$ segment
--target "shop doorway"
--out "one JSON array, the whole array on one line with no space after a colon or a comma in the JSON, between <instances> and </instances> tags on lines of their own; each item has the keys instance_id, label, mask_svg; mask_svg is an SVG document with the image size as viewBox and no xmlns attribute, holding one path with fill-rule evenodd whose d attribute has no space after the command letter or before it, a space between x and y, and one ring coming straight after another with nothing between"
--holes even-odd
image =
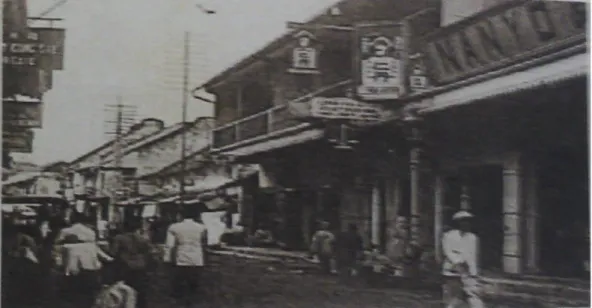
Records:
<instances>
[{"instance_id":1,"label":"shop doorway","mask_svg":"<svg viewBox=\"0 0 592 308\"><path fill-rule=\"evenodd\" d=\"M473 229L479 238L479 260L482 270L494 272L501 272L503 268L502 265L504 232L503 213L503 168L499 165L482 165L484 166L472 167L467 172L467 181L471 210L475 216Z\"/></svg>"},{"instance_id":2,"label":"shop doorway","mask_svg":"<svg viewBox=\"0 0 592 308\"><path fill-rule=\"evenodd\" d=\"M589 277L585 262L589 260L589 212L588 161L587 148L563 147L548 152L540 161L539 192L542 236L541 241L541 266L544 273L554 276L567 277Z\"/></svg>"}]
</instances>

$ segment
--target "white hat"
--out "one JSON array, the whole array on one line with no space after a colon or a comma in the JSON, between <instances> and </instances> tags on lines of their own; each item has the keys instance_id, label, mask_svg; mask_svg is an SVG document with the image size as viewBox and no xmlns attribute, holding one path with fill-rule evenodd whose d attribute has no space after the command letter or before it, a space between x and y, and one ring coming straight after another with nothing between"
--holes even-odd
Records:
<instances>
[{"instance_id":1,"label":"white hat","mask_svg":"<svg viewBox=\"0 0 592 308\"><path fill-rule=\"evenodd\" d=\"M462 210L454 214L452 218L454 220L464 219L468 218L472 218L474 217L470 212Z\"/></svg>"}]
</instances>

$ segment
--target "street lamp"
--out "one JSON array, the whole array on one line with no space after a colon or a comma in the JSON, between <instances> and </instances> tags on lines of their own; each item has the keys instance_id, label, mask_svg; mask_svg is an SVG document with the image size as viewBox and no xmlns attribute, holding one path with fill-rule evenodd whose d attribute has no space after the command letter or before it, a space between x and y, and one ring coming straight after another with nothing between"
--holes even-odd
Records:
<instances>
[{"instance_id":1,"label":"street lamp","mask_svg":"<svg viewBox=\"0 0 592 308\"><path fill-rule=\"evenodd\" d=\"M179 203L181 207L184 205L185 186L186 156L186 146L187 140L186 131L187 111L189 88L188 90L189 77L190 55L190 33L187 29L184 34L184 65L182 106L182 120L181 141L181 157L180 176ZM202 5L198 4L195 6L204 14L209 16L217 13L213 10L204 8Z\"/></svg>"}]
</instances>

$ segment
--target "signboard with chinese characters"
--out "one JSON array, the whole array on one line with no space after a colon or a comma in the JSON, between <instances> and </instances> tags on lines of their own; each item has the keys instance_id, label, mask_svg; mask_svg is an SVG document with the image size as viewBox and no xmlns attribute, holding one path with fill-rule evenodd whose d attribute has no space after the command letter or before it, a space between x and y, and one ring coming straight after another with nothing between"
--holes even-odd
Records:
<instances>
[{"instance_id":1,"label":"signboard with chinese characters","mask_svg":"<svg viewBox=\"0 0 592 308\"><path fill-rule=\"evenodd\" d=\"M573 46L586 43L587 17L586 2L571 2L531 0L529 1L511 1L475 15L459 23L441 29L425 37L423 52L426 57L426 62L431 72L430 80L437 85L447 84L529 60Z\"/></svg>"},{"instance_id":2,"label":"signboard with chinese characters","mask_svg":"<svg viewBox=\"0 0 592 308\"><path fill-rule=\"evenodd\" d=\"M408 76L409 82L409 93L419 93L427 90L429 86L429 81L426 73L426 69L422 54L418 53L409 56L408 62L409 68Z\"/></svg>"},{"instance_id":3,"label":"signboard with chinese characters","mask_svg":"<svg viewBox=\"0 0 592 308\"><path fill-rule=\"evenodd\" d=\"M297 74L319 74L319 69L318 65L319 61L319 50L317 42L314 35L312 33L303 30L297 33L294 37L296 41L295 47L292 49L291 60L291 65L287 72Z\"/></svg>"},{"instance_id":4,"label":"signboard with chinese characters","mask_svg":"<svg viewBox=\"0 0 592 308\"><path fill-rule=\"evenodd\" d=\"M51 28L30 28L28 32L24 34L15 31L13 32L4 33L3 40L3 65L22 67L34 67L50 71L63 69L63 60L65 33L65 29Z\"/></svg>"},{"instance_id":5,"label":"signboard with chinese characters","mask_svg":"<svg viewBox=\"0 0 592 308\"><path fill-rule=\"evenodd\" d=\"M3 149L13 152L22 153L32 153L32 146L34 135L33 131L29 130L19 131L9 131L3 130L3 140L2 138Z\"/></svg>"},{"instance_id":6,"label":"signboard with chinese characters","mask_svg":"<svg viewBox=\"0 0 592 308\"><path fill-rule=\"evenodd\" d=\"M405 77L406 41L407 41L406 28L403 24L397 23L382 23L378 24L362 24L356 25L356 55L355 60L357 91L357 95L364 100L382 100L397 99L404 95L406 82Z\"/></svg>"},{"instance_id":7,"label":"signboard with chinese characters","mask_svg":"<svg viewBox=\"0 0 592 308\"><path fill-rule=\"evenodd\" d=\"M310 116L314 118L346 120L360 122L378 122L384 119L388 112L379 105L360 102L351 98L343 97L329 98L317 97L310 100Z\"/></svg>"},{"instance_id":8,"label":"signboard with chinese characters","mask_svg":"<svg viewBox=\"0 0 592 308\"><path fill-rule=\"evenodd\" d=\"M14 100L5 100L3 102L3 125L12 127L35 128L42 128L42 103L39 101L33 102L29 102Z\"/></svg>"}]
</instances>

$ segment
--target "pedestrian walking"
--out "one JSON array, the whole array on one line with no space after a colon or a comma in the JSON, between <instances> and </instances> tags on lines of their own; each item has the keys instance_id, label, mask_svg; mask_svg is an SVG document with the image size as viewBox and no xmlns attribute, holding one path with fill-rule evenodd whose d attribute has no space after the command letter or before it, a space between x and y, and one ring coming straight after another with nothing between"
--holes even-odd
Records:
<instances>
[{"instance_id":1,"label":"pedestrian walking","mask_svg":"<svg viewBox=\"0 0 592 308\"><path fill-rule=\"evenodd\" d=\"M89 226L93 222L92 218L88 217L81 213L75 212L71 218L72 226L67 228L62 229L56 240L56 244L63 245L64 251L63 261L66 279L66 292L76 303L82 307L90 307L94 301L95 296L99 288L101 261L111 262L114 259L99 248L95 231Z\"/></svg>"},{"instance_id":2,"label":"pedestrian walking","mask_svg":"<svg viewBox=\"0 0 592 308\"><path fill-rule=\"evenodd\" d=\"M167 231L165 256L164 261L170 263L172 267L172 287L173 295L180 305L184 305L189 306L193 304L193 294L199 289L200 279L203 269L207 262L207 254L205 249L207 246L207 230L200 218L202 205L196 206L186 206L182 212L183 220L179 222L172 224Z\"/></svg>"},{"instance_id":3,"label":"pedestrian walking","mask_svg":"<svg viewBox=\"0 0 592 308\"><path fill-rule=\"evenodd\" d=\"M320 223L320 229L313 234L310 250L311 256L316 255L319 260L322 273L327 274L332 274L332 262L334 255L335 236L329 229L330 225L328 222L324 221Z\"/></svg>"},{"instance_id":4,"label":"pedestrian walking","mask_svg":"<svg viewBox=\"0 0 592 308\"><path fill-rule=\"evenodd\" d=\"M337 252L336 253L338 269L340 273L345 277L353 276L357 275L358 267L358 261L362 258L363 252L363 238L359 235L357 226L354 224L349 224L347 230L338 234L336 241Z\"/></svg>"},{"instance_id":5,"label":"pedestrian walking","mask_svg":"<svg viewBox=\"0 0 592 308\"><path fill-rule=\"evenodd\" d=\"M149 277L148 273L155 263L152 253L152 247L150 243L142 233L142 224L140 219L130 219L124 223L124 233L118 235L114 238L111 251L116 263L115 269L118 274L122 274L123 280L125 284L133 288L137 295L136 308L147 308L147 297L149 282Z\"/></svg>"},{"instance_id":6,"label":"pedestrian walking","mask_svg":"<svg viewBox=\"0 0 592 308\"><path fill-rule=\"evenodd\" d=\"M478 238L475 234L471 232L471 222L473 215L466 211L460 211L453 215L453 229L444 234L442 243L444 254L443 270L444 282L443 291L446 307L451 308L460 306L466 302L472 308L483 308L483 303L480 297L477 284L478 280L477 254L478 250Z\"/></svg>"}]
</instances>

